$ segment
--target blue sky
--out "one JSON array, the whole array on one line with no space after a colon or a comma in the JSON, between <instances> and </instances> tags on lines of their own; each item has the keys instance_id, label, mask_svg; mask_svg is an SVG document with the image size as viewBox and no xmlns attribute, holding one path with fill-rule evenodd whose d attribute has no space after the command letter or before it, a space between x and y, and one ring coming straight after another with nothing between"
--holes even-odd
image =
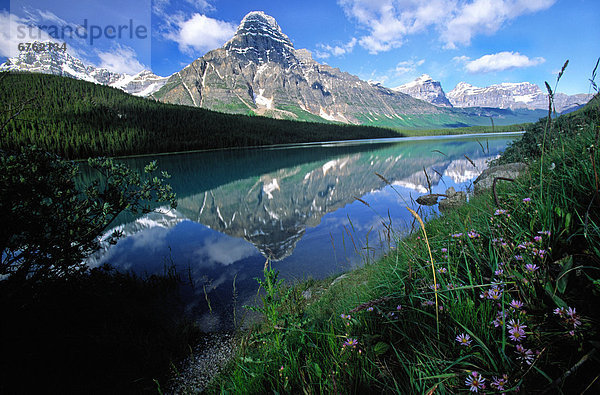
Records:
<instances>
[{"instance_id":1,"label":"blue sky","mask_svg":"<svg viewBox=\"0 0 600 395\"><path fill-rule=\"evenodd\" d=\"M147 67L158 75L168 75L179 70L211 49L219 47L231 37L244 15L253 10L261 10L274 17L296 47L310 49L315 59L368 80L376 80L391 88L409 82L425 72L441 82L447 92L462 80L477 86L487 86L495 83L530 81L543 87L545 80L554 85L557 72L566 60L571 61L557 89L568 94L590 92L588 79L600 53L600 0L309 0L286 2L272 0L252 1L208 0L81 0L77 2L36 0L0 0L0 61L13 54L22 38L16 37L16 28L23 25L48 26L82 25L86 19L89 33L92 25L102 29L127 25L121 39L101 36L90 43L90 37L58 40L67 42L71 53L81 58L87 63L123 72L135 72ZM148 30L146 35L126 36L130 28Z\"/></svg>"}]
</instances>

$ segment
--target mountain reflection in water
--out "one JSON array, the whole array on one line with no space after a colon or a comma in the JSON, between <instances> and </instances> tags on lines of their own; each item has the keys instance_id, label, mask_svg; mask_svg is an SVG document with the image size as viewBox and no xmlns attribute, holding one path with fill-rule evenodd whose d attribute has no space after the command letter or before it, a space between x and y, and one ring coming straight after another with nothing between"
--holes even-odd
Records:
<instances>
[{"instance_id":1,"label":"mountain reflection in water","mask_svg":"<svg viewBox=\"0 0 600 395\"><path fill-rule=\"evenodd\" d=\"M160 169L169 172L172 177L169 181L178 195L178 207L174 211L159 207L155 212L136 218L125 216L118 219L108 234L116 228L122 230L125 236L114 246L107 245L89 261L91 265L109 263L120 269L146 274L161 273L172 265L188 281L184 297L205 330L228 329L233 323L233 311L244 305L253 303L258 288L254 278L261 275L267 257L285 279L321 278L347 270L375 257L391 241L381 222L391 222L398 235L407 231L412 219L405 206L416 207L412 200L428 192L428 175L433 193L443 193L449 186L465 190L485 167L488 160L497 156L517 135L470 137L421 139L386 142L328 144L286 148L256 149L165 155L157 158ZM129 166L141 169L151 158L124 159ZM435 214L435 208L424 208L424 216ZM376 173L393 185L387 185Z\"/></svg>"}]
</instances>

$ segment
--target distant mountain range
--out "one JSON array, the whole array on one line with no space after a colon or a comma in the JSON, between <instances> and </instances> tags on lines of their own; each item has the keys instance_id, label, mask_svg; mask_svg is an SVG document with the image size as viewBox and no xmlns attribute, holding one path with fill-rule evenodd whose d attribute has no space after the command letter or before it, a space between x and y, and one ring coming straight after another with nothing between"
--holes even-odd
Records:
<instances>
[{"instance_id":1,"label":"distant mountain range","mask_svg":"<svg viewBox=\"0 0 600 395\"><path fill-rule=\"evenodd\" d=\"M199 107L234 114L261 115L274 118L322 122L335 122L389 127L430 128L483 125L490 125L489 117L493 117L496 125L536 121L547 106L547 96L535 85L527 83L493 85L487 88L478 88L462 82L446 95L440 83L425 75L410 83L391 89L378 84L364 81L353 75L314 60L307 49L295 49L289 38L284 34L274 18L257 10L244 16L235 34L223 47L209 52L181 70L168 77L160 77L146 70L134 75L115 73L103 68L87 66L80 60L61 52L23 52L0 66L0 70L14 70L47 73L75 78L115 87L135 95L150 97L163 102ZM556 108L558 112L568 111L586 103L592 96L556 94Z\"/></svg>"},{"instance_id":2,"label":"distant mountain range","mask_svg":"<svg viewBox=\"0 0 600 395\"><path fill-rule=\"evenodd\" d=\"M434 81L429 75L425 74L411 82L393 89L430 103L441 106L466 108L473 107L483 107L515 110L519 109L536 110L548 110L548 94L543 92L537 85L527 82L498 84L483 88L473 86L465 82L461 82L451 91L445 94L439 81ZM567 95L562 93L556 93L554 97L554 104L556 111L560 113L572 111L586 104L594 96L586 94Z\"/></svg>"},{"instance_id":3,"label":"distant mountain range","mask_svg":"<svg viewBox=\"0 0 600 395\"><path fill-rule=\"evenodd\" d=\"M31 50L20 52L18 57L10 58L0 66L0 71L23 71L57 75L73 78L110 86L121 89L128 93L139 96L149 96L163 86L169 77L159 77L146 69L134 75L130 75L123 73L116 73L103 68L86 65L80 60L66 52L58 51L52 51L36 52Z\"/></svg>"}]
</instances>

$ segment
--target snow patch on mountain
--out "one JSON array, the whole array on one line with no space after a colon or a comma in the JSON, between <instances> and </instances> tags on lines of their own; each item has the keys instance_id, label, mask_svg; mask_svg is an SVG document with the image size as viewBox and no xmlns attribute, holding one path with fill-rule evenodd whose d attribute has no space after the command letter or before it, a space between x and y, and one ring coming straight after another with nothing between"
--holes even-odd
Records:
<instances>
[{"instance_id":1,"label":"snow patch on mountain","mask_svg":"<svg viewBox=\"0 0 600 395\"><path fill-rule=\"evenodd\" d=\"M169 77L160 77L145 69L134 75L113 72L107 69L84 64L81 60L74 57L67 52L55 51L36 52L31 50L20 52L18 56L10 58L4 63L0 65L0 71L20 71L58 75L114 87L136 96L148 96L159 90L167 81Z\"/></svg>"},{"instance_id":2,"label":"snow patch on mountain","mask_svg":"<svg viewBox=\"0 0 600 395\"><path fill-rule=\"evenodd\" d=\"M527 109L532 110L548 108L548 95L540 89L538 85L527 82L513 83L505 83L497 84L482 88L474 86L465 82L460 82L452 91L448 92L447 97L454 107L490 107L504 109ZM568 95L561 93L556 93L554 99L554 106L559 113L571 110L585 104L591 99L592 95L581 94L575 95Z\"/></svg>"},{"instance_id":3,"label":"snow patch on mountain","mask_svg":"<svg viewBox=\"0 0 600 395\"><path fill-rule=\"evenodd\" d=\"M393 90L399 92L407 94L413 97L430 103L438 106L447 107L452 107L451 103L448 100L445 93L442 88L440 82L435 80L427 74L424 74L415 80L406 84L393 88Z\"/></svg>"}]
</instances>

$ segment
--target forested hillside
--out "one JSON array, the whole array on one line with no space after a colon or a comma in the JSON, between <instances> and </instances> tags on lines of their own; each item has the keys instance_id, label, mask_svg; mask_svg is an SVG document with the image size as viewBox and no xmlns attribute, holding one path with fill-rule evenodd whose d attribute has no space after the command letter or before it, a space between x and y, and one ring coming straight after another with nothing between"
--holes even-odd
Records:
<instances>
[{"instance_id":1,"label":"forested hillside","mask_svg":"<svg viewBox=\"0 0 600 395\"><path fill-rule=\"evenodd\" d=\"M384 128L276 120L267 118L225 114L202 109L161 103L129 95L117 89L78 80L50 75L26 73L3 73L0 77L0 101L2 108L0 115L0 149L12 149L25 144L34 145L68 158L83 158L91 156L110 156L277 144L322 141L393 137L400 137L397 132Z\"/></svg>"}]
</instances>

